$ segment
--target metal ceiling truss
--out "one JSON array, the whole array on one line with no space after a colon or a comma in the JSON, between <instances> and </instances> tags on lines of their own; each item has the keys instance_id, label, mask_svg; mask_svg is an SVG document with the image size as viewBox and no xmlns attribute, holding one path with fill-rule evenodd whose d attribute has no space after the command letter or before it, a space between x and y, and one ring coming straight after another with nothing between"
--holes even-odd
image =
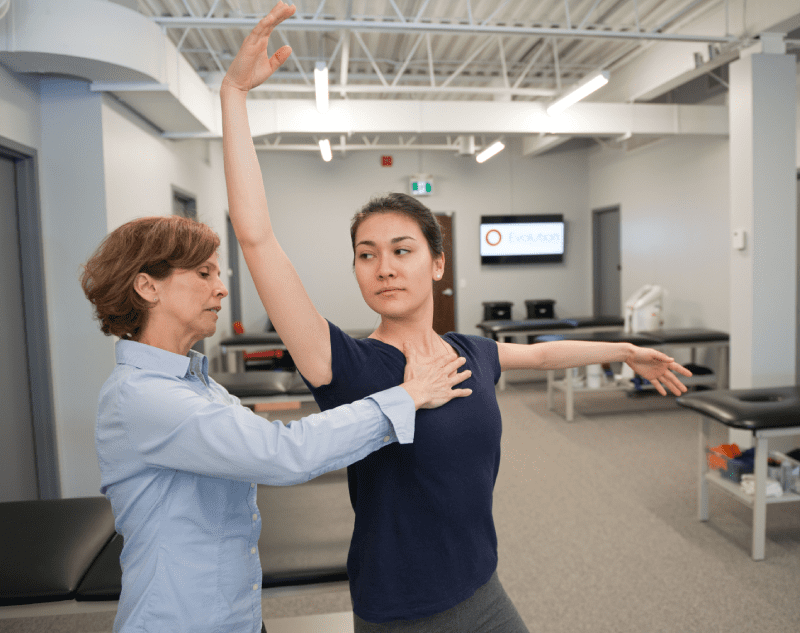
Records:
<instances>
[{"instance_id":1,"label":"metal ceiling truss","mask_svg":"<svg viewBox=\"0 0 800 633\"><path fill-rule=\"evenodd\" d=\"M256 92L289 95L313 91L313 69L316 62L325 60L331 72L330 94L346 98L362 95L402 98L528 100L547 99L596 70L608 69L651 42L701 42L725 48L736 44L733 36L685 34L674 30L681 22L701 10L730 0L554 0L533 3L516 0L453 0L433 3L429 0L387 0L380 2L354 1L373 7L383 4L384 14L353 13L354 0L295 0L299 11L277 31L279 43L293 46L292 61ZM138 0L144 12L169 35L212 89L217 88L241 41L264 14L245 13L247 0Z\"/></svg>"}]
</instances>

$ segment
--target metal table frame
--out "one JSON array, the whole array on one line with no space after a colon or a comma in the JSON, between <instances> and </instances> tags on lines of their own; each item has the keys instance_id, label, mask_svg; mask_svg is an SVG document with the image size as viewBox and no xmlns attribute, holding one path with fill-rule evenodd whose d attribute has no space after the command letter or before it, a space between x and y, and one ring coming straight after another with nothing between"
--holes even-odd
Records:
<instances>
[{"instance_id":1,"label":"metal table frame","mask_svg":"<svg viewBox=\"0 0 800 633\"><path fill-rule=\"evenodd\" d=\"M800 494L786 492L780 497L766 498L766 487L768 451L768 439L800 434L800 426L754 430L753 434L756 441L754 471L755 493L752 497L743 492L740 485L721 476L718 471L708 469L706 450L709 446L711 418L702 414L699 426L699 470L698 515L699 520L704 522L709 520L708 495L710 482L753 510L752 544L751 558L757 561L765 559L766 519L766 505L779 503L800 502Z\"/></svg>"}]
</instances>

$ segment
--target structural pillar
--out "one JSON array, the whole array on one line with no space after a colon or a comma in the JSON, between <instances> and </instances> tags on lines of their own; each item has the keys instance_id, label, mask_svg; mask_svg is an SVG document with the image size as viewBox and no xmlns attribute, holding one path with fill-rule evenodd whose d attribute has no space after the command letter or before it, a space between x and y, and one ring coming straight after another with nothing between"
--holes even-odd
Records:
<instances>
[{"instance_id":1,"label":"structural pillar","mask_svg":"<svg viewBox=\"0 0 800 633\"><path fill-rule=\"evenodd\" d=\"M798 252L796 136L796 59L786 54L782 35L764 34L758 46L747 50L729 67L731 252L730 269L730 386L734 389L796 385ZM732 431L731 440L743 446L751 446L750 433Z\"/></svg>"}]
</instances>

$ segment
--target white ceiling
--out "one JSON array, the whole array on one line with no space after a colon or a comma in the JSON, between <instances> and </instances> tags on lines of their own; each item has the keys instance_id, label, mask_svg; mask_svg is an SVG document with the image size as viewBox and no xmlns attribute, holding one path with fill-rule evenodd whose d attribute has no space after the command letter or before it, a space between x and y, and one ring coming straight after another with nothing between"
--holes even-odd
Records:
<instances>
[{"instance_id":1,"label":"white ceiling","mask_svg":"<svg viewBox=\"0 0 800 633\"><path fill-rule=\"evenodd\" d=\"M640 134L649 138L661 134L659 124L650 129L630 125L631 119L651 117L631 114L634 105L703 103L726 89L726 64L755 43L761 31L777 29L779 45L790 52L799 50L800 4L795 0L296 0L297 14L275 31L273 48L289 43L294 54L262 88L252 92L251 122L255 131L272 149L312 147L322 133L351 144L440 145L449 150L460 147L459 135L478 135L478 147L487 136L536 136L528 142L530 152L541 151L576 135L600 140ZM177 82L166 72L104 58L105 63L122 67L113 72L82 73L96 90L113 94L169 137L218 136L218 112L209 112L199 93L205 90L213 100L224 73L246 34L273 4L272 0L72 0L73 11L93 11L83 19L106 24L102 34L118 45L137 33L124 18L135 11L164 37L193 76L193 84L180 71ZM542 116L544 106L590 73L609 70L612 81L589 100L613 107L600 115L583 102L557 125ZM20 51L21 30L13 40L18 45L4 54L0 29L0 62L20 72L57 72L52 59L42 62L43 51ZM313 70L316 62L326 62L331 80L332 123L315 119ZM21 24L26 9L37 24L48 19L40 6L64 7L59 0L13 0L8 29ZM719 133L719 115L706 116L685 107L680 113L684 121L712 121L710 133ZM652 110L654 119L675 120L675 110ZM516 130L495 120L511 118L520 124ZM525 103L535 115L525 118L519 113ZM66 50L74 68L81 54ZM586 120L597 121L597 127L585 127ZM303 125L285 122L303 118ZM118 4L110 14L104 7Z\"/></svg>"}]
</instances>

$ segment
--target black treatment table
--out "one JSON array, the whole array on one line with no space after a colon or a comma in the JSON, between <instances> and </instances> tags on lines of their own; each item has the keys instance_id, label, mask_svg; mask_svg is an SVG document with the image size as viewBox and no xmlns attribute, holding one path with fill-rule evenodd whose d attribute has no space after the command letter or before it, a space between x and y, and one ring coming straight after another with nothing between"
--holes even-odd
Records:
<instances>
[{"instance_id":1,"label":"black treatment table","mask_svg":"<svg viewBox=\"0 0 800 633\"><path fill-rule=\"evenodd\" d=\"M788 503L800 501L800 495L785 491L782 496L767 498L766 493L768 442L770 438L800 435L800 386L786 387L708 391L683 395L676 400L678 404L701 414L699 429L699 476L698 515L701 522L709 519L708 500L709 483L714 484L753 510L752 547L752 559L763 560L765 556L766 506L775 503ZM731 428L751 431L755 440L755 462L754 466L755 494L751 496L744 493L740 485L733 481L723 478L718 471L709 469L707 458L711 419Z\"/></svg>"},{"instance_id":2,"label":"black treatment table","mask_svg":"<svg viewBox=\"0 0 800 633\"><path fill-rule=\"evenodd\" d=\"M532 334L572 332L579 329L591 329L595 331L618 330L624 326L624 321L621 317L611 316L602 316L598 317L581 317L558 319L495 320L485 320L475 326L482 330L484 336L491 338L498 342L501 336L505 337Z\"/></svg>"},{"instance_id":3,"label":"black treatment table","mask_svg":"<svg viewBox=\"0 0 800 633\"><path fill-rule=\"evenodd\" d=\"M286 350L285 346L277 332L266 332L255 334L246 333L227 337L220 342L220 349L222 356L224 372L234 372L239 373L244 372L244 360L241 352L252 352L276 349ZM347 334L355 338L364 338L369 336L373 330L346 330Z\"/></svg>"},{"instance_id":4,"label":"black treatment table","mask_svg":"<svg viewBox=\"0 0 800 633\"><path fill-rule=\"evenodd\" d=\"M111 611L116 609L121 590L122 573L120 563L123 539L115 530L111 506L105 497L0 503L0 535L4 544L0 551L0 619L40 614L42 603L50 603L46 612L53 615L94 611L98 608L84 603L106 601ZM347 581L346 564L354 518L348 492L346 469L341 469L296 486L258 486L257 501L262 517L262 532L259 539L259 552L262 569L263 590L285 593L288 589L305 585ZM35 613L29 605L37 605Z\"/></svg>"},{"instance_id":5,"label":"black treatment table","mask_svg":"<svg viewBox=\"0 0 800 633\"><path fill-rule=\"evenodd\" d=\"M251 371L247 372L233 372L211 373L211 377L233 395L239 398L243 406L249 406L266 402L313 402L313 396L297 371Z\"/></svg>"},{"instance_id":6,"label":"black treatment table","mask_svg":"<svg viewBox=\"0 0 800 633\"><path fill-rule=\"evenodd\" d=\"M689 377L679 376L680 380L687 386L728 387L728 359L729 337L727 333L715 330L694 328L679 328L633 333L606 330L585 332L581 331L575 332L540 334L534 339L536 343L557 340L599 341L604 342L627 342L638 346L664 350L668 348L687 347L691 349L691 361L695 361L696 349L700 347L711 348L716 351L716 361L715 374ZM547 402L548 410L555 410L554 395L556 390L565 392L565 417L568 422L574 420L574 393L599 390L608 391L627 391L632 389L630 382L607 384L600 387L576 386L574 378L576 369L566 371L566 377L562 380L555 380L555 370L547 371Z\"/></svg>"}]
</instances>

